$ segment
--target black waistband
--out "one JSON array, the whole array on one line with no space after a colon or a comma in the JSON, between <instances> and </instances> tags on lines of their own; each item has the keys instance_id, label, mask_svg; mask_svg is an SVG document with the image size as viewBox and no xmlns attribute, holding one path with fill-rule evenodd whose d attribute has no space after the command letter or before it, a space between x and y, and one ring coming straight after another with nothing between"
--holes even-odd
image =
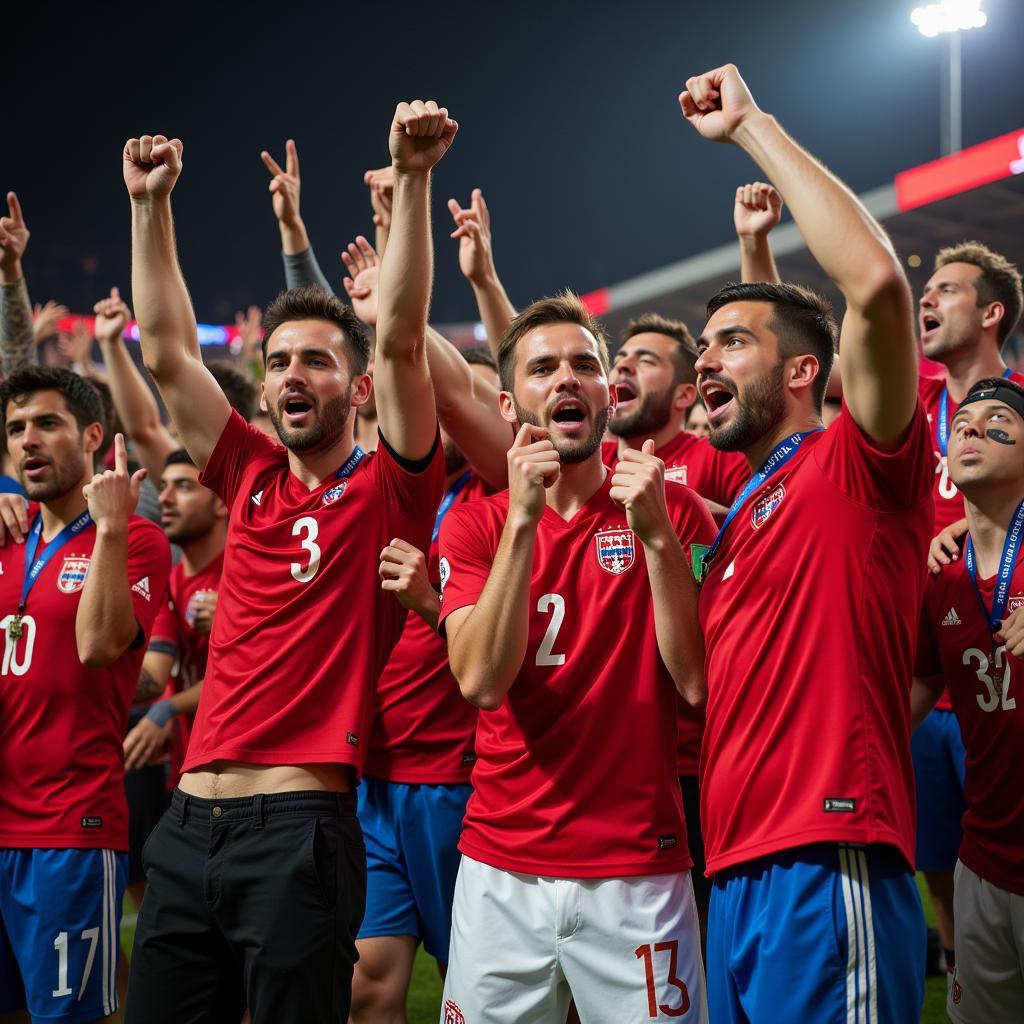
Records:
<instances>
[{"instance_id":1,"label":"black waistband","mask_svg":"<svg viewBox=\"0 0 1024 1024\"><path fill-rule=\"evenodd\" d=\"M355 792L301 791L260 794L243 797L219 798L203 798L187 794L176 787L172 794L171 811L183 824L189 817L204 821L233 821L253 819L260 823L268 816L289 813L345 816L355 814L357 801Z\"/></svg>"}]
</instances>

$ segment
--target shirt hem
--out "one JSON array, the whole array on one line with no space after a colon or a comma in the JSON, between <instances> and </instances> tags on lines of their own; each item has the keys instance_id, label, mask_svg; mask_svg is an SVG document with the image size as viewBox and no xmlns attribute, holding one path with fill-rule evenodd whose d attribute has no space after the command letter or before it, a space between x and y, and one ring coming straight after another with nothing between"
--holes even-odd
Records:
<instances>
[{"instance_id":1,"label":"shirt hem","mask_svg":"<svg viewBox=\"0 0 1024 1024\"><path fill-rule=\"evenodd\" d=\"M122 853L130 852L128 838L117 838L101 835L90 837L90 841L83 841L80 837L26 836L6 836L0 833L0 849L80 849L84 850L107 849Z\"/></svg>"},{"instance_id":2,"label":"shirt hem","mask_svg":"<svg viewBox=\"0 0 1024 1024\"><path fill-rule=\"evenodd\" d=\"M978 851L961 847L959 854L960 861L971 871L985 882L1001 890L1014 895L1024 895L1024 880L1010 880L1006 877L990 870L992 861L987 858L978 861L973 854Z\"/></svg>"},{"instance_id":3,"label":"shirt hem","mask_svg":"<svg viewBox=\"0 0 1024 1024\"><path fill-rule=\"evenodd\" d=\"M400 769L394 770L385 768L381 769L377 765L364 764L363 774L385 781L406 784L443 785L469 784L471 780L471 770L459 772L435 772L427 771L419 772Z\"/></svg>"},{"instance_id":4,"label":"shirt hem","mask_svg":"<svg viewBox=\"0 0 1024 1024\"><path fill-rule=\"evenodd\" d=\"M529 861L494 854L461 840L459 846L460 851L475 860L500 870L543 877L570 879L575 878L601 878L632 877L663 874L672 874L691 869L693 865L692 859L687 852L683 857L677 856L670 861L642 862L633 861L609 864L573 864L562 861L558 863Z\"/></svg>"},{"instance_id":5,"label":"shirt hem","mask_svg":"<svg viewBox=\"0 0 1024 1024\"><path fill-rule=\"evenodd\" d=\"M350 751L331 750L316 752L297 752L293 750L264 750L256 751L239 748L224 747L196 753L186 757L180 770L183 774L223 760L267 766L320 764L335 764L352 766L358 773L362 771L363 761Z\"/></svg>"},{"instance_id":6,"label":"shirt hem","mask_svg":"<svg viewBox=\"0 0 1024 1024\"><path fill-rule=\"evenodd\" d=\"M721 853L708 851L706 858L706 874L710 877L716 873L765 856L819 843L849 843L857 845L887 845L897 850L903 858L910 871L914 872L914 847L888 829L863 829L837 830L833 828L807 831L796 835L766 841L745 847L729 849Z\"/></svg>"}]
</instances>

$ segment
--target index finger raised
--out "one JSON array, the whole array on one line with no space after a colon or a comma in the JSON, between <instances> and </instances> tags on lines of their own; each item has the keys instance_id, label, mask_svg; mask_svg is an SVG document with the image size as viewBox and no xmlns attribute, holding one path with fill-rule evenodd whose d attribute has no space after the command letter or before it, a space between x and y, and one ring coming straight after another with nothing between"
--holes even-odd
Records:
<instances>
[{"instance_id":1,"label":"index finger raised","mask_svg":"<svg viewBox=\"0 0 1024 1024\"><path fill-rule=\"evenodd\" d=\"M114 450L115 472L120 473L127 473L127 454L125 440L123 433L118 432L115 436L114 443Z\"/></svg>"},{"instance_id":2,"label":"index finger raised","mask_svg":"<svg viewBox=\"0 0 1024 1024\"><path fill-rule=\"evenodd\" d=\"M265 150L260 153L260 158L270 173L275 176L285 174L285 172L269 153Z\"/></svg>"},{"instance_id":3,"label":"index finger raised","mask_svg":"<svg viewBox=\"0 0 1024 1024\"><path fill-rule=\"evenodd\" d=\"M10 218L20 225L24 223L23 215L18 198L15 192L11 191L6 194Z\"/></svg>"}]
</instances>

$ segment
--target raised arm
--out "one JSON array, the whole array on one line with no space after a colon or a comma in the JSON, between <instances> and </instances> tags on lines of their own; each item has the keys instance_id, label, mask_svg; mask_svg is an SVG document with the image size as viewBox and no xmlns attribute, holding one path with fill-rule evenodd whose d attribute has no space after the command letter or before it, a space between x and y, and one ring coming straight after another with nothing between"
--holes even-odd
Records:
<instances>
[{"instance_id":1,"label":"raised arm","mask_svg":"<svg viewBox=\"0 0 1024 1024\"><path fill-rule=\"evenodd\" d=\"M379 427L391 448L407 460L426 458L435 442L437 430L436 411L426 352L426 322L433 275L433 254L430 230L429 198L431 169L447 152L459 126L434 101L398 104L391 128L389 144L395 176L391 232L381 268L374 378Z\"/></svg>"},{"instance_id":2,"label":"raised arm","mask_svg":"<svg viewBox=\"0 0 1024 1024\"><path fill-rule=\"evenodd\" d=\"M204 469L232 411L226 397L202 361L194 313L178 262L170 195L182 169L182 143L176 139L169 141L163 136L146 136L126 142L122 167L132 206L132 274L133 296L144 362L156 382L186 450L198 468Z\"/></svg>"},{"instance_id":3,"label":"raised arm","mask_svg":"<svg viewBox=\"0 0 1024 1024\"><path fill-rule=\"evenodd\" d=\"M428 325L426 329L427 354L439 421L477 473L498 491L507 487L507 452L513 439L509 424L500 417L497 387L477 375L450 341ZM379 258L365 236L360 236L341 253L349 276L342 280L357 316L371 326L376 326L379 277Z\"/></svg>"},{"instance_id":4,"label":"raised arm","mask_svg":"<svg viewBox=\"0 0 1024 1024\"><path fill-rule=\"evenodd\" d=\"M94 305L95 321L94 331L101 350L114 405L141 466L146 469L150 480L155 482L160 479L168 455L178 447L161 421L157 402L124 344L123 331L132 316L115 286L108 297Z\"/></svg>"},{"instance_id":5,"label":"raised arm","mask_svg":"<svg viewBox=\"0 0 1024 1024\"><path fill-rule=\"evenodd\" d=\"M0 369L5 377L21 366L36 363L37 357L32 309L21 262L30 234L27 228L17 196L13 191L7 194L8 215L0 218Z\"/></svg>"},{"instance_id":6,"label":"raised arm","mask_svg":"<svg viewBox=\"0 0 1024 1024\"><path fill-rule=\"evenodd\" d=\"M689 80L679 100L685 117L705 138L737 144L749 154L781 194L815 259L843 293L847 307L841 331L844 394L847 407L859 426L881 446L896 446L910 423L917 401L917 353L911 313L912 303L909 286L888 236L851 191L784 132L774 117L760 111L734 65L726 65Z\"/></svg>"},{"instance_id":7,"label":"raised arm","mask_svg":"<svg viewBox=\"0 0 1024 1024\"><path fill-rule=\"evenodd\" d=\"M734 224L740 247L741 281L745 283L760 282L777 283L781 280L775 263L769 239L770 232L781 220L782 200L778 193L770 184L755 181L737 188L734 203Z\"/></svg>"},{"instance_id":8,"label":"raised arm","mask_svg":"<svg viewBox=\"0 0 1024 1024\"><path fill-rule=\"evenodd\" d=\"M472 191L470 207L462 209L454 198L447 203L456 225L450 237L459 239L459 262L461 271L473 288L481 320L484 325L491 354L497 360L498 343L517 311L511 302L497 274L494 261L489 210L480 189L476 188Z\"/></svg>"},{"instance_id":9,"label":"raised arm","mask_svg":"<svg viewBox=\"0 0 1024 1024\"><path fill-rule=\"evenodd\" d=\"M544 430L523 424L508 455L509 510L488 578L475 604L452 612L445 621L450 666L464 697L482 710L494 710L500 707L521 669L526 654L529 636L530 588L537 525L546 505L545 487L554 482L561 470L558 455Z\"/></svg>"}]
</instances>

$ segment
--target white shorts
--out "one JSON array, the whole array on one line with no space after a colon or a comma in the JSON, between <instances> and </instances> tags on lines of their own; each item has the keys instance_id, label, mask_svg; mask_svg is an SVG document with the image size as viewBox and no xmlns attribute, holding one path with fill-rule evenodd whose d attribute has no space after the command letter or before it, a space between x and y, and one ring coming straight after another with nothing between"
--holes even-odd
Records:
<instances>
[{"instance_id":1,"label":"white shorts","mask_svg":"<svg viewBox=\"0 0 1024 1024\"><path fill-rule=\"evenodd\" d=\"M463 856L455 889L450 952L441 1011L441 1024L564 1024L570 1000L574 999L582 1024L630 1024L654 1020L704 1024L708 1021L698 922L689 872L609 879L558 879L503 871Z\"/></svg>"},{"instance_id":2,"label":"white shorts","mask_svg":"<svg viewBox=\"0 0 1024 1024\"><path fill-rule=\"evenodd\" d=\"M958 860L954 874L954 921L956 965L947 1000L947 1011L951 1019L959 1024L995 1024L1024 1021L1024 896L1008 892L986 881Z\"/></svg>"}]
</instances>

